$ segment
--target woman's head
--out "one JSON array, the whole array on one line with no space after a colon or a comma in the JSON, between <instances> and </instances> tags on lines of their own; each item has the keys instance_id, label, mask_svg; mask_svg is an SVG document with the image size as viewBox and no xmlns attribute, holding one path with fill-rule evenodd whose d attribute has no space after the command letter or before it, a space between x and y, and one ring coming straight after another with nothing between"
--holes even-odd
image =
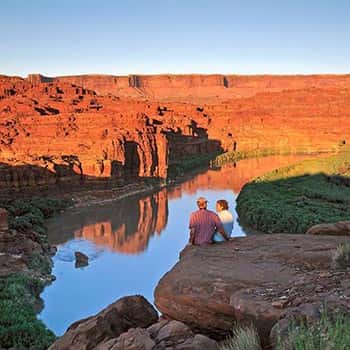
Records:
<instances>
[{"instance_id":1,"label":"woman's head","mask_svg":"<svg viewBox=\"0 0 350 350\"><path fill-rule=\"evenodd\" d=\"M228 210L229 206L228 208L228 202L226 200L222 199L216 202L216 209L217 211Z\"/></svg>"}]
</instances>

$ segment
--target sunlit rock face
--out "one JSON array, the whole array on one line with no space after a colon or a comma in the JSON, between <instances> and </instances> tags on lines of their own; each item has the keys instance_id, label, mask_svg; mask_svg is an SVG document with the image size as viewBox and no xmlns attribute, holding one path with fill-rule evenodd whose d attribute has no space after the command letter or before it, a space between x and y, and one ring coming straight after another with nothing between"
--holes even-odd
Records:
<instances>
[{"instance_id":1,"label":"sunlit rock face","mask_svg":"<svg viewBox=\"0 0 350 350\"><path fill-rule=\"evenodd\" d=\"M224 150L249 151L265 149L283 153L336 151L347 145L350 132L350 76L251 76L191 75L127 76L123 77L92 75L49 78L36 74L25 78L0 76L0 188L20 189L45 185L71 184L75 186L83 181L110 180L122 185L137 178L166 178L168 174L168 165L181 159Z\"/></svg>"}]
</instances>

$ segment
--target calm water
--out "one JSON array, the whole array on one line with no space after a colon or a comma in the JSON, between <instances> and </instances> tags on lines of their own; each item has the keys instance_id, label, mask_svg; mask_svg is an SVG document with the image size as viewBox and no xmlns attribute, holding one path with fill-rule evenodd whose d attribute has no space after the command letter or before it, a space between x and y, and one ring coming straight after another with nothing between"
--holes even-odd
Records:
<instances>
[{"instance_id":1,"label":"calm water","mask_svg":"<svg viewBox=\"0 0 350 350\"><path fill-rule=\"evenodd\" d=\"M205 196L209 201L209 208L214 210L216 199L226 199L230 205L230 209L235 215L234 236L242 236L246 234L237 221L235 210L235 202L240 190L245 183L251 179L273 169L290 164L305 158L300 156L274 156L265 158L244 160L217 170L208 170L175 187L144 196L128 198L105 206L69 211L49 222L50 242L57 245L58 250L53 259L54 263L53 274L58 278L41 293L45 306L39 317L58 335L63 334L68 326L75 321L94 314L122 296L140 293L153 303L153 291L160 278L177 262L179 253L188 241L188 218L190 213L197 209L195 204L197 196ZM89 265L82 268L74 268L74 252L78 250L89 256Z\"/></svg>"}]
</instances>

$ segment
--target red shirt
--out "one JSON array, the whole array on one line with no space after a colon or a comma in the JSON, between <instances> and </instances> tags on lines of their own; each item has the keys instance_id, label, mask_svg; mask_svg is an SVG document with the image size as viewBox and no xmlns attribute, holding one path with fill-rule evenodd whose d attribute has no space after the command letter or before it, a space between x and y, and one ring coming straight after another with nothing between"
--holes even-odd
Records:
<instances>
[{"instance_id":1,"label":"red shirt","mask_svg":"<svg viewBox=\"0 0 350 350\"><path fill-rule=\"evenodd\" d=\"M217 214L209 210L205 209L199 209L191 214L190 219L189 228L194 231L195 240L194 238L194 244L199 245L206 243L211 243L213 234L218 230L222 229L222 224Z\"/></svg>"}]
</instances>

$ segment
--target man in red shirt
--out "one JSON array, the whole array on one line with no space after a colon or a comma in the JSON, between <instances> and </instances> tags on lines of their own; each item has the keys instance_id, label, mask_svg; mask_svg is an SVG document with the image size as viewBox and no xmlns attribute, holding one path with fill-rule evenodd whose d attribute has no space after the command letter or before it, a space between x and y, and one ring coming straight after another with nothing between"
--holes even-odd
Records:
<instances>
[{"instance_id":1,"label":"man in red shirt","mask_svg":"<svg viewBox=\"0 0 350 350\"><path fill-rule=\"evenodd\" d=\"M212 237L215 232L220 232L225 240L229 240L229 238L224 230L223 226L218 215L214 212L207 209L207 201L204 197L200 197L197 201L198 210L192 213L191 213L189 226L190 232L190 238L189 243L196 245L208 244L212 243Z\"/></svg>"}]
</instances>

